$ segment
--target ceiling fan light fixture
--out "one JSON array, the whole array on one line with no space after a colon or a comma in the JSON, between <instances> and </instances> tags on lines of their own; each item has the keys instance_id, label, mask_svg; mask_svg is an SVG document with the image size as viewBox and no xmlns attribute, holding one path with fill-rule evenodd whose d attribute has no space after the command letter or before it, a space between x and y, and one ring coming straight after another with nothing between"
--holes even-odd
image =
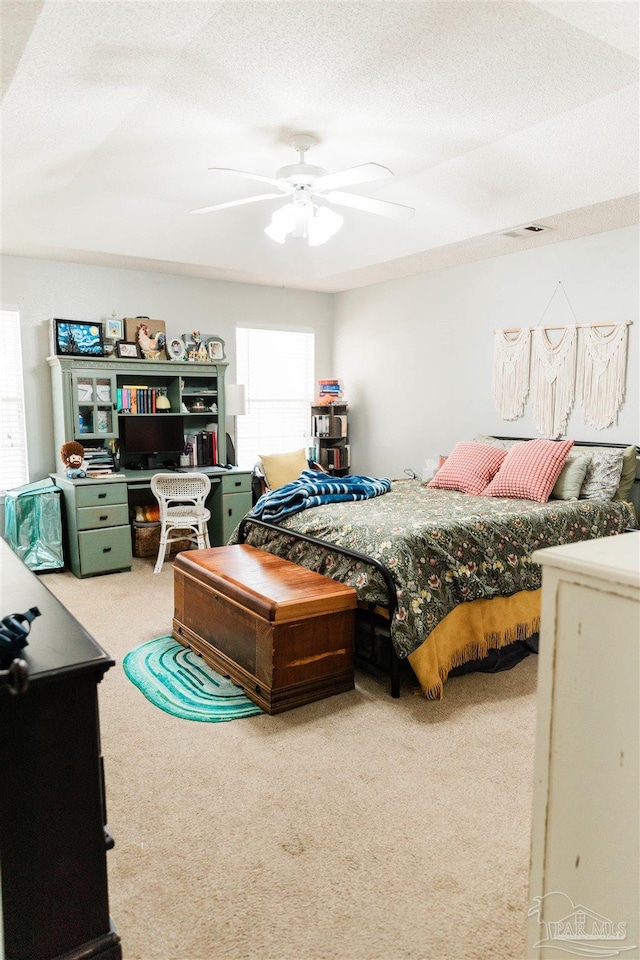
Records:
<instances>
[{"instance_id":1,"label":"ceiling fan light fixture","mask_svg":"<svg viewBox=\"0 0 640 960\"><path fill-rule=\"evenodd\" d=\"M293 204L289 203L275 211L272 217L271 222L264 231L270 238L279 243L284 244L288 234L293 232L296 222L296 212Z\"/></svg>"},{"instance_id":2,"label":"ceiling fan light fixture","mask_svg":"<svg viewBox=\"0 0 640 960\"><path fill-rule=\"evenodd\" d=\"M307 239L309 246L317 246L329 240L341 227L343 223L343 217L326 207L299 201L289 203L275 211L269 224L264 231L270 238L283 245L288 235L297 238Z\"/></svg>"},{"instance_id":3,"label":"ceiling fan light fixture","mask_svg":"<svg viewBox=\"0 0 640 960\"><path fill-rule=\"evenodd\" d=\"M328 240L339 231L343 223L343 217L327 207L322 207L314 206L313 216L309 218L307 226L308 238L309 246L314 246L322 244Z\"/></svg>"}]
</instances>

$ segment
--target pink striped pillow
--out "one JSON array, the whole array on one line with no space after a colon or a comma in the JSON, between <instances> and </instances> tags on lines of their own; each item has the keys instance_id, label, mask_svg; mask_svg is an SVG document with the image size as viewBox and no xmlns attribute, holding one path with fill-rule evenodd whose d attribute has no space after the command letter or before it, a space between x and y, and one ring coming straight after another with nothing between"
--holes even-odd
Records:
<instances>
[{"instance_id":1,"label":"pink striped pillow","mask_svg":"<svg viewBox=\"0 0 640 960\"><path fill-rule=\"evenodd\" d=\"M538 502L547 502L569 452L574 442L573 440L559 441L538 439L519 443L511 448L497 473L483 492L487 496L529 499Z\"/></svg>"},{"instance_id":2,"label":"pink striped pillow","mask_svg":"<svg viewBox=\"0 0 640 960\"><path fill-rule=\"evenodd\" d=\"M427 486L444 489L455 490L474 495L482 493L491 479L496 473L508 452L500 448L474 442L459 442Z\"/></svg>"}]
</instances>

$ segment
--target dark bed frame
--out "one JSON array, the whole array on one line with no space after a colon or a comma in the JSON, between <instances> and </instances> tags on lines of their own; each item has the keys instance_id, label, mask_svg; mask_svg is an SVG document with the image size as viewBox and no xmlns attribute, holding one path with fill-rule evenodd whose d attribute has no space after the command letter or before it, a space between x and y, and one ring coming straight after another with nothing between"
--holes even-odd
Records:
<instances>
[{"instance_id":1,"label":"dark bed frame","mask_svg":"<svg viewBox=\"0 0 640 960\"><path fill-rule=\"evenodd\" d=\"M390 625L397 605L396 586L388 569L383 563L362 553L271 523L246 516L238 526L238 543L245 543L247 526L252 525L285 535L296 541L303 541L320 547L328 553L337 553L372 567L382 576L387 594L386 604L359 603L356 613L356 658L362 665L378 674L385 673L390 674L392 698L400 698L400 660L391 641ZM511 668L531 653L538 653L538 633L526 640L513 642L500 649L493 650L485 657L470 661L450 671L448 676L454 676L469 672L497 672ZM624 450L629 444L610 443L591 441L575 441L574 446L598 446ZM493 435L500 440L526 441L533 438L512 437ZM382 616L375 611L382 606L386 612L386 616ZM635 485L640 486L637 479Z\"/></svg>"}]
</instances>

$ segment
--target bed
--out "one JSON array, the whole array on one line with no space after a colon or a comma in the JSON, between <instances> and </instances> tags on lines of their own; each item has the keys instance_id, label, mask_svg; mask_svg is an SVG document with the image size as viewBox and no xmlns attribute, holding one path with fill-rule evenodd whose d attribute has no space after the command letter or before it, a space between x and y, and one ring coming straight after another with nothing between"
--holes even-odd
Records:
<instances>
[{"instance_id":1,"label":"bed","mask_svg":"<svg viewBox=\"0 0 640 960\"><path fill-rule=\"evenodd\" d=\"M418 479L394 480L388 493L358 502L330 503L305 509L274 524L246 517L232 538L236 542L246 542L344 582L356 589L360 608L369 623L369 658L376 658L379 637L388 638L393 696L399 695L398 668L400 660L408 660L426 697L440 699L447 675L469 664L480 664L494 651L507 650L515 657L536 648L534 639L539 627L541 575L539 566L531 561L531 552L543 547L618 534L636 523L633 508L625 501L605 498L535 501L511 497L475 495L454 490L433 488Z\"/></svg>"}]
</instances>

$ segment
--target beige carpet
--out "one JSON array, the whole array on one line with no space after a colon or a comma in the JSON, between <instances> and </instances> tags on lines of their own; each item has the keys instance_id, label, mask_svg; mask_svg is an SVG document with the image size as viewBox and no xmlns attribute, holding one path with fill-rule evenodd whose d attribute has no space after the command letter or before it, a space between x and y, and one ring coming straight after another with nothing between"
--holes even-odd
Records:
<instances>
[{"instance_id":1,"label":"beige carpet","mask_svg":"<svg viewBox=\"0 0 640 960\"><path fill-rule=\"evenodd\" d=\"M121 665L124 653L144 641L171 632L173 577L170 563L154 577L152 560L137 559L132 572L80 580L67 573L45 575L43 581L117 661L99 687L109 826L117 845L108 855L111 913L123 942L124 960L321 960L521 960L524 956L537 658L532 656L507 673L451 678L440 703L413 696L411 678L405 675L401 700L391 700L386 685L359 671L354 691L273 717L262 715L219 725L176 719L150 704L125 677Z\"/></svg>"}]
</instances>

